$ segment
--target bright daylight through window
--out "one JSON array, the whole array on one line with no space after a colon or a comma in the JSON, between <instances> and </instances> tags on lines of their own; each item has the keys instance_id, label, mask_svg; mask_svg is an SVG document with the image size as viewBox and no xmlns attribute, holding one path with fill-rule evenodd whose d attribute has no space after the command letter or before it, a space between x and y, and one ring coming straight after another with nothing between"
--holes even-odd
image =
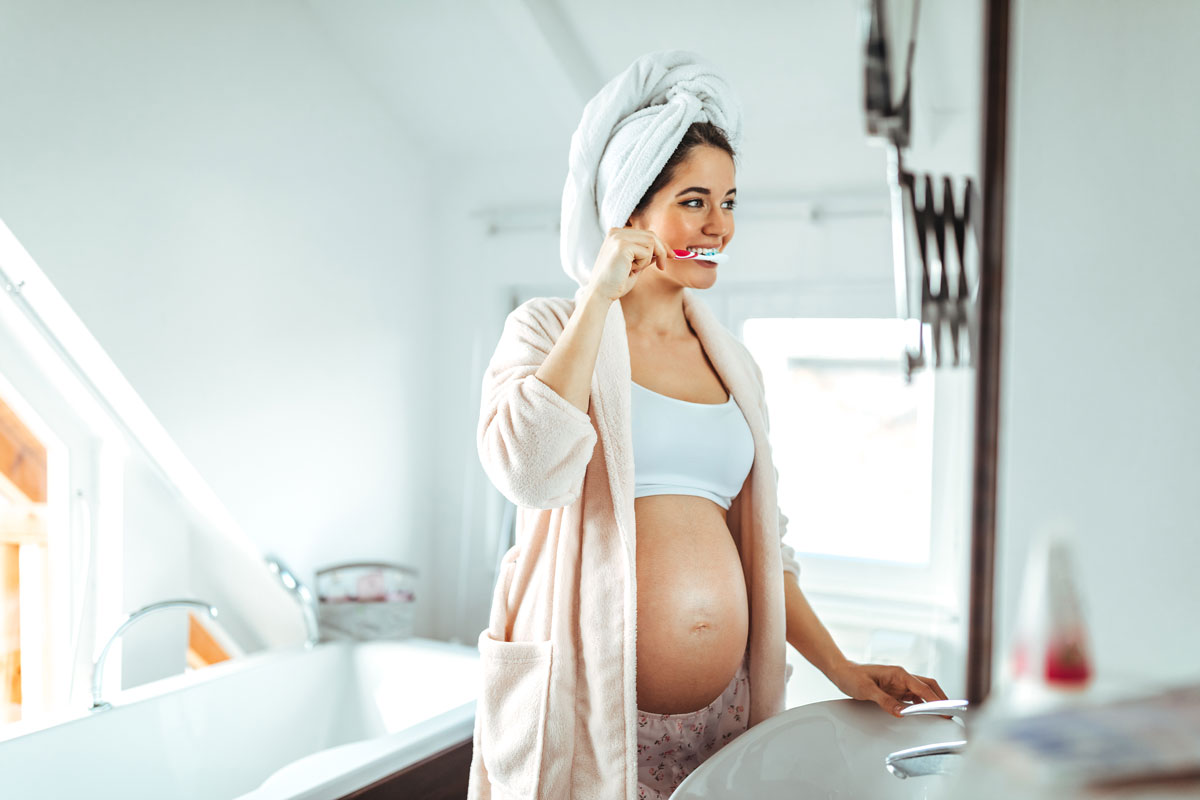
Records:
<instances>
[{"instance_id":1,"label":"bright daylight through window","mask_svg":"<svg viewBox=\"0 0 1200 800\"><path fill-rule=\"evenodd\" d=\"M930 509L932 457L933 381L928 370L917 372L907 385L901 372L901 354L915 332L909 322L887 319L748 319L743 326L743 340L764 372L773 458L779 473L779 504L789 521L786 542L802 554L918 565L928 563L931 555Z\"/></svg>"}]
</instances>

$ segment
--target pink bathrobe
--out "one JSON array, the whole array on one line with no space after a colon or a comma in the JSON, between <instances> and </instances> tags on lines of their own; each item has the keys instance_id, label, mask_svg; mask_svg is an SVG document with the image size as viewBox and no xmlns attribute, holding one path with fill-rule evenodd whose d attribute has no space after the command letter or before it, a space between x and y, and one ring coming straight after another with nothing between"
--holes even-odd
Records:
<instances>
[{"instance_id":1,"label":"pink bathrobe","mask_svg":"<svg viewBox=\"0 0 1200 800\"><path fill-rule=\"evenodd\" d=\"M517 506L517 544L504 557L492 600L490 623L478 638L483 678L477 706L468 798L636 799L636 559L631 413L631 364L621 302L613 302L605 323L592 384L589 414L571 404L533 375L565 328L582 290L574 298L535 298L511 313L483 380L478 445L482 465L495 486ZM761 372L749 353L690 290L684 290L684 312L709 358L744 415L753 434L755 457L750 473L726 517L741 558L749 600L750 726L784 710L786 628L783 571L800 572L791 548L781 543L787 519L778 511Z\"/></svg>"}]
</instances>

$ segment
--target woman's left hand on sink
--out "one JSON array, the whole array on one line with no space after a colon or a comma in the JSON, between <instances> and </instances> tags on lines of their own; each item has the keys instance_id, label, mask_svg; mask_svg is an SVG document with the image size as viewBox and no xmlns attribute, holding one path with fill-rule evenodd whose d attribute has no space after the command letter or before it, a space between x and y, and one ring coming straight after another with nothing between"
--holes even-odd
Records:
<instances>
[{"instance_id":1,"label":"woman's left hand on sink","mask_svg":"<svg viewBox=\"0 0 1200 800\"><path fill-rule=\"evenodd\" d=\"M839 666L829 670L826 675L838 689L853 699L873 701L894 716L898 717L906 702L927 702L948 699L935 679L911 674L899 666L875 664L861 664L851 661L847 661Z\"/></svg>"},{"instance_id":2,"label":"woman's left hand on sink","mask_svg":"<svg viewBox=\"0 0 1200 800\"><path fill-rule=\"evenodd\" d=\"M787 641L811 663L823 672L837 688L853 699L873 701L898 718L905 702L923 702L948 699L935 679L910 674L900 666L857 663L846 658L817 616L799 586L795 573L784 572Z\"/></svg>"}]
</instances>

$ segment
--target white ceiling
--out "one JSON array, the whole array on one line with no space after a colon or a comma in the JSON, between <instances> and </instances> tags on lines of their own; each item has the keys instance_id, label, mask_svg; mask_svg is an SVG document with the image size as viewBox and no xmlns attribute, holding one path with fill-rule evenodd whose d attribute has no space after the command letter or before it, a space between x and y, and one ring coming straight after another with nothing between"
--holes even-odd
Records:
<instances>
[{"instance_id":1,"label":"white ceiling","mask_svg":"<svg viewBox=\"0 0 1200 800\"><path fill-rule=\"evenodd\" d=\"M865 142L861 111L861 49L857 0L765 0L737 3L726 0L693 0L685 4L622 0L427 0L422 2L309 0L311 9L349 65L393 112L412 145L439 162L504 158L545 160L547 169L565 169L570 138L587 98L644 52L675 48L696 50L723 69L742 98L745 111L745 135L738 183L775 194L883 187L884 151Z\"/></svg>"}]
</instances>

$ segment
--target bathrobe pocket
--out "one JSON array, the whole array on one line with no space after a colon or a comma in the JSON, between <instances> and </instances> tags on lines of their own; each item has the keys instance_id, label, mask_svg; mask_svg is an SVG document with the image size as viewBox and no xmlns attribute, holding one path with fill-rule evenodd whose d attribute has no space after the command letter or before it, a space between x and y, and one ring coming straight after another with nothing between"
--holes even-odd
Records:
<instances>
[{"instance_id":1,"label":"bathrobe pocket","mask_svg":"<svg viewBox=\"0 0 1200 800\"><path fill-rule=\"evenodd\" d=\"M512 642L496 640L486 628L477 639L484 685L475 712L479 715L481 755L496 799L535 798L537 794L545 740L546 713L551 663L551 641Z\"/></svg>"}]
</instances>

